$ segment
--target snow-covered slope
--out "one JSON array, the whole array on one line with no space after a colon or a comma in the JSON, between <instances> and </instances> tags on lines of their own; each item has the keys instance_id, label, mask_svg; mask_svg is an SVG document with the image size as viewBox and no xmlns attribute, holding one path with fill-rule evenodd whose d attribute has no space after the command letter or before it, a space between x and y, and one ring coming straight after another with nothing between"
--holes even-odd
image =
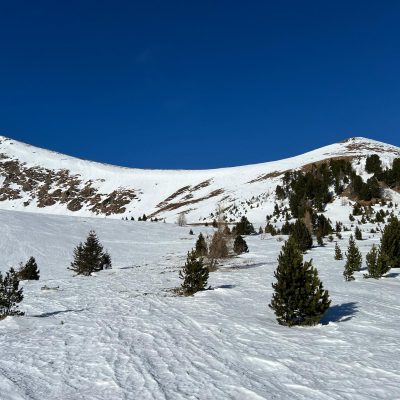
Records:
<instances>
[{"instance_id":1,"label":"snow-covered slope","mask_svg":"<svg viewBox=\"0 0 400 400\"><path fill-rule=\"evenodd\" d=\"M266 214L271 213L274 203L274 191L284 172L327 159L349 157L362 168L363 158L373 153L380 154L383 164L389 165L394 157L400 157L400 148L364 138L353 138L288 159L246 166L208 170L147 170L123 168L82 160L31 146L0 136L0 208L5 209L57 214L65 214L85 216L137 217L144 214L174 222L178 213L185 212L190 222L198 222L211 219L219 203L225 208L235 205L238 211L227 210L227 216L236 219L245 214L254 221L263 221Z\"/></svg>"},{"instance_id":2,"label":"snow-covered slope","mask_svg":"<svg viewBox=\"0 0 400 400\"><path fill-rule=\"evenodd\" d=\"M342 276L344 261L334 261L334 242L313 249L304 257L313 259L325 287L329 290L332 303L321 324L310 328L279 326L269 305L271 300L273 273L282 243L275 237L261 235L246 237L251 253L227 260L219 270L210 274L209 282L214 290L200 292L192 297L177 297L169 290L179 285L178 271L199 232L209 233L212 228L193 227L196 236L188 235L188 228L169 224L127 223L123 221L0 211L0 271L33 255L37 258L42 280L24 282L23 317L8 317L0 322L0 400L141 400L232 399L241 400L282 399L289 400L400 399L400 324L398 316L400 308L400 281L398 271L393 270L384 279L362 279L363 271L355 273L356 281L344 282ZM85 237L90 229L95 229L113 259L113 268L90 277L74 276L68 269L74 246ZM364 256L373 243L378 243L378 235L368 233L371 226L362 225L366 240L357 242ZM350 232L344 232L338 243L345 251ZM45 285L53 290L41 290Z\"/></svg>"}]
</instances>

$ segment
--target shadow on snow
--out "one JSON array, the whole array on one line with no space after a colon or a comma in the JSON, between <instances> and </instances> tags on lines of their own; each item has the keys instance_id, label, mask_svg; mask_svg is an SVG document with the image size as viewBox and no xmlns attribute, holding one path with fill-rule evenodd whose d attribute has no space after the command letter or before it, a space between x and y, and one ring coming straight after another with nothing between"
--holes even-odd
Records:
<instances>
[{"instance_id":1,"label":"shadow on snow","mask_svg":"<svg viewBox=\"0 0 400 400\"><path fill-rule=\"evenodd\" d=\"M349 320L353 318L358 311L358 307L356 302L348 302L350 303L345 303L332 306L329 308L321 320L322 325L326 325L330 322L344 322Z\"/></svg>"}]
</instances>

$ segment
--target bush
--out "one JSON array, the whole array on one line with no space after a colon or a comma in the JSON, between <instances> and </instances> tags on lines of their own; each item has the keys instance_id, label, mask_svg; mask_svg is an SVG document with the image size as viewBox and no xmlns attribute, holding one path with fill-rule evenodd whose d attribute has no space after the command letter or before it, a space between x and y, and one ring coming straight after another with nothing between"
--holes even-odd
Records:
<instances>
[{"instance_id":1,"label":"bush","mask_svg":"<svg viewBox=\"0 0 400 400\"><path fill-rule=\"evenodd\" d=\"M88 236L84 244L80 243L74 250L74 259L71 263L70 269L74 271L78 275L83 275L88 276L95 272L112 267L111 262L111 258L108 253L103 251L103 247L100 243L96 234L94 231L90 231Z\"/></svg>"},{"instance_id":2,"label":"bush","mask_svg":"<svg viewBox=\"0 0 400 400\"><path fill-rule=\"evenodd\" d=\"M18 272L18 276L19 280L39 280L40 276L40 272L37 265L36 261L34 257L30 257L28 261L25 265L21 265L21 266Z\"/></svg>"},{"instance_id":3,"label":"bush","mask_svg":"<svg viewBox=\"0 0 400 400\"><path fill-rule=\"evenodd\" d=\"M314 325L318 323L325 312L329 307L330 303L328 291L324 290L322 283L319 279L317 271L312 265L312 261L307 262L303 262L303 257L296 244L293 239L289 238L282 248L281 252L278 259L278 266L275 273L276 282L272 284L274 291L273 297L270 306L274 311L279 324L288 326L299 325Z\"/></svg>"},{"instance_id":4,"label":"bush","mask_svg":"<svg viewBox=\"0 0 400 400\"><path fill-rule=\"evenodd\" d=\"M197 258L195 249L188 253L186 262L179 274L180 279L183 279L183 282L181 286L182 291L184 295L191 295L197 292L206 288L209 274L208 268L204 266L202 258Z\"/></svg>"},{"instance_id":5,"label":"bush","mask_svg":"<svg viewBox=\"0 0 400 400\"><path fill-rule=\"evenodd\" d=\"M19 284L18 273L12 268L5 274L4 279L0 272L0 320L7 316L18 315L23 315L24 313L18 310L18 305L23 299L23 289L19 288Z\"/></svg>"}]
</instances>

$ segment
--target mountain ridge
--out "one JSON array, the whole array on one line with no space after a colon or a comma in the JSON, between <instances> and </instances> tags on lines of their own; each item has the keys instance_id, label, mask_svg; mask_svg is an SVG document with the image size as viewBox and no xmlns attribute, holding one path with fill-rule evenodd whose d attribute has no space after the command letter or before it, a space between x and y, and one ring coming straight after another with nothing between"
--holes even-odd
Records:
<instances>
[{"instance_id":1,"label":"mountain ridge","mask_svg":"<svg viewBox=\"0 0 400 400\"><path fill-rule=\"evenodd\" d=\"M242 213L248 212L258 220L263 220L274 204L274 190L285 171L299 169L307 165L335 158L346 158L357 161L362 170L363 160L370 154L379 154L385 167L389 166L395 157L400 157L400 147L361 137L352 138L299 155L285 159L241 166L201 170L168 170L128 168L81 159L37 147L0 136L0 208L25 211L86 216L131 217L136 218L144 214L171 222L175 220L178 213L184 212L190 222L199 222L211 219L218 204L226 206L245 202L250 203L252 198L257 198L257 212L245 206Z\"/></svg>"}]
</instances>

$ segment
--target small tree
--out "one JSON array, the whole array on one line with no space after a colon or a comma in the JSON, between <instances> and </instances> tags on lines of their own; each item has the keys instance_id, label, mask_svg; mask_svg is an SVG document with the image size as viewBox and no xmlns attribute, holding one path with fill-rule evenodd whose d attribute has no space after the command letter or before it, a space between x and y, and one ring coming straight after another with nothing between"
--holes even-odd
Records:
<instances>
[{"instance_id":1,"label":"small tree","mask_svg":"<svg viewBox=\"0 0 400 400\"><path fill-rule=\"evenodd\" d=\"M356 240L360 240L364 239L362 237L362 233L358 226L355 229L355 238Z\"/></svg>"},{"instance_id":2,"label":"small tree","mask_svg":"<svg viewBox=\"0 0 400 400\"><path fill-rule=\"evenodd\" d=\"M240 235L247 235L254 234L255 232L254 226L250 223L246 217L247 216L242 216L240 222L236 223L236 225L235 234Z\"/></svg>"},{"instance_id":3,"label":"small tree","mask_svg":"<svg viewBox=\"0 0 400 400\"><path fill-rule=\"evenodd\" d=\"M80 243L74 250L74 259L71 263L70 269L77 273L75 274L89 276L90 274L104 269L111 268L111 258L109 254L103 251L103 247L100 243L95 231L90 231L88 236L84 244Z\"/></svg>"},{"instance_id":4,"label":"small tree","mask_svg":"<svg viewBox=\"0 0 400 400\"><path fill-rule=\"evenodd\" d=\"M177 224L182 227L183 225L184 227L187 223L185 213L181 212L183 213L179 213L177 219Z\"/></svg>"},{"instance_id":5,"label":"small tree","mask_svg":"<svg viewBox=\"0 0 400 400\"><path fill-rule=\"evenodd\" d=\"M184 280L183 281L181 288L184 295L191 295L197 292L206 288L209 274L208 268L203 264L203 259L196 256L196 251L192 250L191 252L188 252L187 259L185 265L179 273L179 277Z\"/></svg>"},{"instance_id":6,"label":"small tree","mask_svg":"<svg viewBox=\"0 0 400 400\"><path fill-rule=\"evenodd\" d=\"M110 254L106 251L107 252L104 252L101 258L101 262L99 268L99 270L107 269L111 269L112 267L112 263Z\"/></svg>"},{"instance_id":7,"label":"small tree","mask_svg":"<svg viewBox=\"0 0 400 400\"><path fill-rule=\"evenodd\" d=\"M366 278L372 278L379 279L390 270L390 266L388 264L386 255L382 253L380 247L379 249L374 243L370 251L366 256L366 262L368 270L368 274L363 275Z\"/></svg>"},{"instance_id":8,"label":"small tree","mask_svg":"<svg viewBox=\"0 0 400 400\"><path fill-rule=\"evenodd\" d=\"M195 250L197 257L203 257L207 255L208 251L207 244L203 235L200 233L196 242L195 249Z\"/></svg>"},{"instance_id":9,"label":"small tree","mask_svg":"<svg viewBox=\"0 0 400 400\"><path fill-rule=\"evenodd\" d=\"M347 258L343 274L346 281L354 280L354 272L360 270L362 263L362 256L359 250L356 245L355 241L352 235L350 235L348 250L346 254L346 258Z\"/></svg>"},{"instance_id":10,"label":"small tree","mask_svg":"<svg viewBox=\"0 0 400 400\"><path fill-rule=\"evenodd\" d=\"M7 316L18 315L23 315L24 313L18 310L18 305L23 299L23 289L19 287L19 281L17 272L12 268L5 274L4 279L0 272L0 320Z\"/></svg>"},{"instance_id":11,"label":"small tree","mask_svg":"<svg viewBox=\"0 0 400 400\"><path fill-rule=\"evenodd\" d=\"M242 236L238 235L235 239L233 248L235 253L239 255L240 254L249 252L249 250L246 242L243 238Z\"/></svg>"},{"instance_id":12,"label":"small tree","mask_svg":"<svg viewBox=\"0 0 400 400\"><path fill-rule=\"evenodd\" d=\"M227 243L225 236L222 232L218 231L216 232L215 232L212 238L211 243L209 247L209 257L212 259L224 258L228 256L229 253Z\"/></svg>"},{"instance_id":13,"label":"small tree","mask_svg":"<svg viewBox=\"0 0 400 400\"><path fill-rule=\"evenodd\" d=\"M391 268L396 268L400 267L400 221L396 217L392 217L389 221L384 230L381 240L381 252L386 255L388 264Z\"/></svg>"},{"instance_id":14,"label":"small tree","mask_svg":"<svg viewBox=\"0 0 400 400\"><path fill-rule=\"evenodd\" d=\"M37 265L36 261L34 257L30 257L26 264L21 266L18 272L18 278L21 280L39 280L40 276L40 272Z\"/></svg>"},{"instance_id":15,"label":"small tree","mask_svg":"<svg viewBox=\"0 0 400 400\"><path fill-rule=\"evenodd\" d=\"M288 326L299 325L314 325L318 323L325 312L329 307L330 303L328 291L323 289L322 283L319 279L317 271L312 265L312 261L307 262L303 262L303 257L296 243L293 239L289 238L285 243L278 258L278 266L275 273L276 282L272 284L274 291L273 297L270 306L274 311L279 324Z\"/></svg>"},{"instance_id":16,"label":"small tree","mask_svg":"<svg viewBox=\"0 0 400 400\"><path fill-rule=\"evenodd\" d=\"M298 219L291 228L291 233L290 235L297 244L299 248L302 252L304 252L309 249L311 249L313 243L311 234L310 233L305 224L305 223Z\"/></svg>"},{"instance_id":17,"label":"small tree","mask_svg":"<svg viewBox=\"0 0 400 400\"><path fill-rule=\"evenodd\" d=\"M335 248L335 255L334 259L337 260L341 260L343 259L343 255L341 250L337 242L336 241Z\"/></svg>"}]
</instances>

